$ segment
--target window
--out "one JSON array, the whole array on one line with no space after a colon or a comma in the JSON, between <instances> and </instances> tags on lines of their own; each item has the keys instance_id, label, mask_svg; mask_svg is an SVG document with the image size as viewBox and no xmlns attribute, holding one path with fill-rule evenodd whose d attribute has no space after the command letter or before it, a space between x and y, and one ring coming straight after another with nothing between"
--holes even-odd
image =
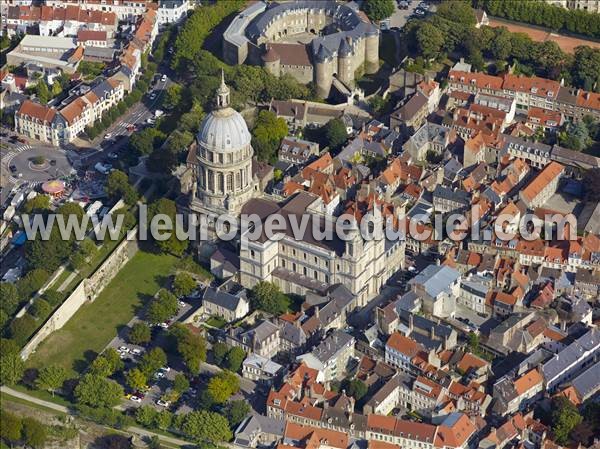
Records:
<instances>
[{"instance_id":1,"label":"window","mask_svg":"<svg viewBox=\"0 0 600 449\"><path fill-rule=\"evenodd\" d=\"M233 175L232 173L228 173L227 176L227 191L230 192L234 190L233 181Z\"/></svg>"}]
</instances>

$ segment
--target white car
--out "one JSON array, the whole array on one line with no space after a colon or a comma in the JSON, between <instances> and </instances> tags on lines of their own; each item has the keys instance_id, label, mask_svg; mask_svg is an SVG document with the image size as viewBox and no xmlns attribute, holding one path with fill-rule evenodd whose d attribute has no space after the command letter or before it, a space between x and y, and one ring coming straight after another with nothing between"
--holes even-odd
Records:
<instances>
[{"instance_id":1,"label":"white car","mask_svg":"<svg viewBox=\"0 0 600 449\"><path fill-rule=\"evenodd\" d=\"M167 375L164 372L160 371L159 371L155 373L154 376L157 379L161 379L165 377Z\"/></svg>"},{"instance_id":2,"label":"white car","mask_svg":"<svg viewBox=\"0 0 600 449\"><path fill-rule=\"evenodd\" d=\"M170 402L159 399L159 400L156 401L156 404L163 407L169 407L170 403Z\"/></svg>"},{"instance_id":3,"label":"white car","mask_svg":"<svg viewBox=\"0 0 600 449\"><path fill-rule=\"evenodd\" d=\"M149 96L150 100L154 100L156 97L156 93L153 92L150 96L150 98Z\"/></svg>"},{"instance_id":4,"label":"white car","mask_svg":"<svg viewBox=\"0 0 600 449\"><path fill-rule=\"evenodd\" d=\"M137 396L132 396L131 395L130 400L134 402L141 403L142 401L142 399Z\"/></svg>"},{"instance_id":5,"label":"white car","mask_svg":"<svg viewBox=\"0 0 600 449\"><path fill-rule=\"evenodd\" d=\"M163 366L165 367L161 367L160 370L166 373L170 372L171 368L168 366Z\"/></svg>"},{"instance_id":6,"label":"white car","mask_svg":"<svg viewBox=\"0 0 600 449\"><path fill-rule=\"evenodd\" d=\"M178 303L179 307L185 307L186 305L187 304L183 301L179 300Z\"/></svg>"},{"instance_id":7,"label":"white car","mask_svg":"<svg viewBox=\"0 0 600 449\"><path fill-rule=\"evenodd\" d=\"M112 135L111 133L107 133L106 135L105 133L104 139L109 139L113 136Z\"/></svg>"},{"instance_id":8,"label":"white car","mask_svg":"<svg viewBox=\"0 0 600 449\"><path fill-rule=\"evenodd\" d=\"M167 81L167 76L163 74L161 78L161 80L163 83Z\"/></svg>"},{"instance_id":9,"label":"white car","mask_svg":"<svg viewBox=\"0 0 600 449\"><path fill-rule=\"evenodd\" d=\"M128 347L124 346L120 346L118 349L119 352L128 353L130 352L130 349Z\"/></svg>"},{"instance_id":10,"label":"white car","mask_svg":"<svg viewBox=\"0 0 600 449\"><path fill-rule=\"evenodd\" d=\"M131 350L131 353L136 356L138 356L142 354L142 350L138 349L139 348L135 348Z\"/></svg>"},{"instance_id":11,"label":"white car","mask_svg":"<svg viewBox=\"0 0 600 449\"><path fill-rule=\"evenodd\" d=\"M160 327L164 329L168 329L169 327L169 325L165 322L163 322L159 324Z\"/></svg>"}]
</instances>

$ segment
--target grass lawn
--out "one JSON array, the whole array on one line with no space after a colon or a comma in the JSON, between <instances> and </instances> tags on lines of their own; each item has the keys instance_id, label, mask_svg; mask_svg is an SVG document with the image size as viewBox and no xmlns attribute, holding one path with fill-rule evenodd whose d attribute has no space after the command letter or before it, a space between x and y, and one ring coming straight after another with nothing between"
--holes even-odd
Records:
<instances>
[{"instance_id":1,"label":"grass lawn","mask_svg":"<svg viewBox=\"0 0 600 449\"><path fill-rule=\"evenodd\" d=\"M34 408L56 415L61 416L65 416L66 414L62 412L31 402L30 401L13 396L7 393L2 392L0 395L0 400L3 404L6 400L6 402L10 402L23 405Z\"/></svg>"},{"instance_id":2,"label":"grass lawn","mask_svg":"<svg viewBox=\"0 0 600 449\"><path fill-rule=\"evenodd\" d=\"M220 329L224 327L227 323L223 318L214 316L211 316L206 322L207 325Z\"/></svg>"},{"instance_id":3,"label":"grass lawn","mask_svg":"<svg viewBox=\"0 0 600 449\"><path fill-rule=\"evenodd\" d=\"M43 390L39 390L31 388L21 384L14 385L10 388L36 398L59 405L67 407L71 407L72 403L65 399L57 393L53 396L50 392Z\"/></svg>"},{"instance_id":4,"label":"grass lawn","mask_svg":"<svg viewBox=\"0 0 600 449\"><path fill-rule=\"evenodd\" d=\"M50 335L37 349L27 362L28 367L39 367L55 364L65 367L73 375L84 370L90 362L116 335L119 329L128 323L141 305L156 293L172 270L177 259L173 256L139 251L121 270L93 303L83 305L63 328Z\"/></svg>"}]
</instances>

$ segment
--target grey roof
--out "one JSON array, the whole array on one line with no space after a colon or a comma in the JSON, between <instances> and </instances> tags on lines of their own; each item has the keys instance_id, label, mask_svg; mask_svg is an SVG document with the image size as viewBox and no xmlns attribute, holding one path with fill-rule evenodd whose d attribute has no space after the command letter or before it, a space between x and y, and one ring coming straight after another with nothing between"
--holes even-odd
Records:
<instances>
[{"instance_id":1,"label":"grey roof","mask_svg":"<svg viewBox=\"0 0 600 449\"><path fill-rule=\"evenodd\" d=\"M325 363L333 358L335 358L337 353L348 344L352 344L354 341L354 337L340 330L336 329L311 352L311 353L316 359L323 363Z\"/></svg>"},{"instance_id":2,"label":"grey roof","mask_svg":"<svg viewBox=\"0 0 600 449\"><path fill-rule=\"evenodd\" d=\"M300 327L286 321L285 320L282 324L280 332L280 338L287 341L291 342L295 346L299 347L305 344L307 339L304 330Z\"/></svg>"},{"instance_id":3,"label":"grey roof","mask_svg":"<svg viewBox=\"0 0 600 449\"><path fill-rule=\"evenodd\" d=\"M342 45L342 41L346 41L349 37L351 42L356 42L365 36L378 34L378 29L367 21L363 20L359 13L358 6L353 2L342 4L332 0L303 0L291 2L270 3L265 11L250 22L246 29L246 36L251 40L256 42L263 35L265 30L279 17L292 11L305 10L324 10L326 14L332 17L338 31L324 36L315 37L311 44L313 55L319 57L330 57L342 50L347 51L346 47Z\"/></svg>"},{"instance_id":4,"label":"grey roof","mask_svg":"<svg viewBox=\"0 0 600 449\"><path fill-rule=\"evenodd\" d=\"M490 285L474 280L461 280L461 288L469 293L474 294L480 297L485 297L490 289Z\"/></svg>"},{"instance_id":5,"label":"grey roof","mask_svg":"<svg viewBox=\"0 0 600 449\"><path fill-rule=\"evenodd\" d=\"M274 377L283 367L281 365L255 353L250 353L247 357L243 362L243 366L250 366L260 370Z\"/></svg>"},{"instance_id":6,"label":"grey roof","mask_svg":"<svg viewBox=\"0 0 600 449\"><path fill-rule=\"evenodd\" d=\"M582 354L586 351L596 350L600 349L600 330L596 329L590 329L589 331L561 351L542 366L542 372L547 382L553 380L569 367L578 361Z\"/></svg>"},{"instance_id":7,"label":"grey roof","mask_svg":"<svg viewBox=\"0 0 600 449\"><path fill-rule=\"evenodd\" d=\"M226 283L218 287L209 287L203 292L202 301L207 301L229 310L235 311L241 301L248 301L246 294L246 290L239 286L236 288L230 284Z\"/></svg>"},{"instance_id":8,"label":"grey roof","mask_svg":"<svg viewBox=\"0 0 600 449\"><path fill-rule=\"evenodd\" d=\"M450 136L451 129L445 127L431 122L426 122L406 143L406 148L410 151L412 146L415 149L419 149L429 142L433 144L446 145L446 139Z\"/></svg>"},{"instance_id":9,"label":"grey roof","mask_svg":"<svg viewBox=\"0 0 600 449\"><path fill-rule=\"evenodd\" d=\"M434 298L449 288L451 284L457 281L460 277L460 273L456 270L447 266L429 265L414 278L409 281L409 285L422 285L427 293Z\"/></svg>"},{"instance_id":10,"label":"grey roof","mask_svg":"<svg viewBox=\"0 0 600 449\"><path fill-rule=\"evenodd\" d=\"M401 320L405 323L409 323L411 315L412 316L413 326L414 328L426 331L434 330L435 334L441 337L450 337L452 333L452 328L448 326L436 323L436 322L411 312L397 309L397 312ZM415 334L411 334L411 338L412 336Z\"/></svg>"},{"instance_id":11,"label":"grey roof","mask_svg":"<svg viewBox=\"0 0 600 449\"><path fill-rule=\"evenodd\" d=\"M285 421L267 417L262 415L253 414L241 423L235 431L235 444L247 447L249 446L250 441L260 434L265 434L276 435L282 437L284 433Z\"/></svg>"},{"instance_id":12,"label":"grey roof","mask_svg":"<svg viewBox=\"0 0 600 449\"><path fill-rule=\"evenodd\" d=\"M572 383L581 398L585 398L589 395L593 394L600 389L600 360L590 368L584 372L574 379Z\"/></svg>"},{"instance_id":13,"label":"grey roof","mask_svg":"<svg viewBox=\"0 0 600 449\"><path fill-rule=\"evenodd\" d=\"M454 190L448 187L437 185L433 192L433 197L455 202L462 204L466 206L470 204L470 194L465 191L461 190Z\"/></svg>"},{"instance_id":14,"label":"grey roof","mask_svg":"<svg viewBox=\"0 0 600 449\"><path fill-rule=\"evenodd\" d=\"M405 121L411 120L417 113L427 106L428 102L428 98L420 92L417 92L401 107L392 114L400 120Z\"/></svg>"},{"instance_id":15,"label":"grey roof","mask_svg":"<svg viewBox=\"0 0 600 449\"><path fill-rule=\"evenodd\" d=\"M256 327L242 334L242 337L246 336L250 336L256 341L262 342L275 333L279 330L279 327L267 320L260 323L257 327Z\"/></svg>"}]
</instances>

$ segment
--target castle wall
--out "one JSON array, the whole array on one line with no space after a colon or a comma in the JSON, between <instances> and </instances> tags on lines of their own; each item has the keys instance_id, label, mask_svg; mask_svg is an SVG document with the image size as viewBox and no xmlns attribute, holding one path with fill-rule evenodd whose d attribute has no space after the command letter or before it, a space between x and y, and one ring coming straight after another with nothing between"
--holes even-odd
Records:
<instances>
[{"instance_id":1,"label":"castle wall","mask_svg":"<svg viewBox=\"0 0 600 449\"><path fill-rule=\"evenodd\" d=\"M281 64L280 74L288 74L292 76L299 82L303 84L307 84L313 81L314 73L313 66L299 66L287 65Z\"/></svg>"}]
</instances>

